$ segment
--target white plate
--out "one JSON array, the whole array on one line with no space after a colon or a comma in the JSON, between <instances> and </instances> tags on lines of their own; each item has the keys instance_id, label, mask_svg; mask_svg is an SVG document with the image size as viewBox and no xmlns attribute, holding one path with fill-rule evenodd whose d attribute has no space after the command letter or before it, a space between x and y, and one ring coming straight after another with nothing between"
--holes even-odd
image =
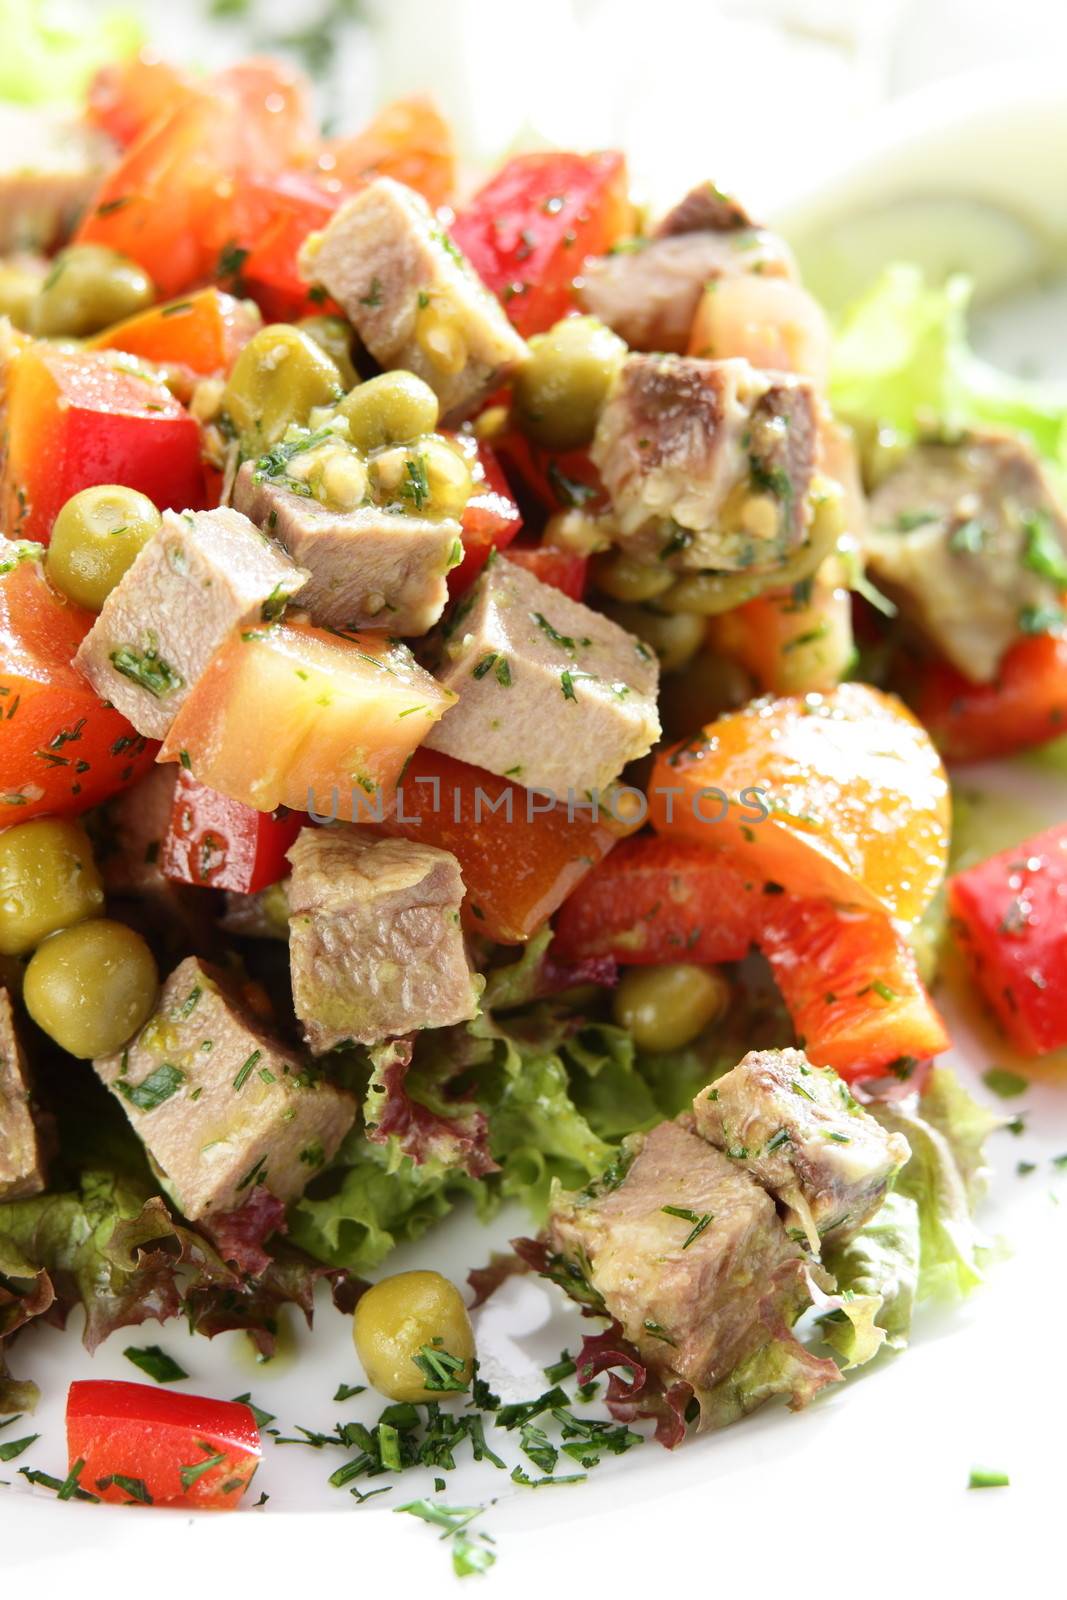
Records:
<instances>
[{"instance_id":1,"label":"white plate","mask_svg":"<svg viewBox=\"0 0 1067 1600\"><path fill-rule=\"evenodd\" d=\"M844 1586L868 1596L931 1591L941 1575L956 1593L993 1594L1042 1570L1057 1571L1063 1476L1062 1330L1067 1324L1067 1278L1063 1271L1067 1182L1050 1160L1067 1149L1067 1087L1036 1085L1009 1108L1028 1114L1025 1134L993 1136L996 1179L984 1218L1010 1251L966 1307L922 1310L911 1350L855 1376L798 1417L775 1408L669 1455L650 1443L602 1466L581 1486L529 1491L486 1465L450 1473L445 1501L458 1505L499 1497L481 1521L497 1540L498 1564L486 1582L510 1596L544 1595L549 1585L623 1596L664 1592L693 1574L703 1593L741 1584L805 1596ZM267 1507L226 1518L66 1504L27 1490L11 1464L0 1471L17 1486L0 1496L0 1564L24 1587L41 1578L76 1585L77 1596L150 1592L154 1597L320 1583L331 1588L451 1583L448 1551L430 1529L389 1509L430 1489L431 1475L406 1474L390 1494L362 1505L325 1483L342 1454L268 1443L257 1483L272 1496ZM1067 102L1033 92L983 102L988 79L950 89L897 106L866 157L835 173L822 194L792 212L791 231L802 244L821 232L862 253L865 275L886 255L913 255L905 226L939 196L973 254L953 263L981 271L1001 251L986 287L1002 292L1049 259L1049 246L1067 227ZM63 1472L63 1396L73 1377L136 1377L121 1349L157 1340L190 1371L186 1389L228 1396L248 1390L287 1430L369 1415L377 1406L331 1403L338 1382L359 1380L347 1321L322 1304L313 1335L297 1329L292 1353L265 1367L252 1361L239 1334L194 1341L176 1324L116 1333L90 1363L76 1335L35 1329L15 1346L16 1370L36 1376L45 1395L32 1426L43 1438L16 1463ZM541 1366L574 1340L578 1318L533 1280L508 1285L480 1317L479 1340L490 1379L512 1399L537 1392ZM390 1260L390 1269L431 1264L459 1279L527 1223L514 1212L487 1230L461 1216ZM968 781L1004 792L1020 833L1067 815L1062 781L1017 762ZM995 1057L963 1019L951 1061L971 1084ZM1000 358L1032 353L1033 338L1016 306L1001 328ZM971 1494L965 1484L974 1465L1009 1471L1011 1488ZM1044 350L1067 338L1067 308L1051 301ZM1038 1163L1025 1180L1014 1173L1020 1158ZM927 228L931 260L945 259Z\"/></svg>"}]
</instances>

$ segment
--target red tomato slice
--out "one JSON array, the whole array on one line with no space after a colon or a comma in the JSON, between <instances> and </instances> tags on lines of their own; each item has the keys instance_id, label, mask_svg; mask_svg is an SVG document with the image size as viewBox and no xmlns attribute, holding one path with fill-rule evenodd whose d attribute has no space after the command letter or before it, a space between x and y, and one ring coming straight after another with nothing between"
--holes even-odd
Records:
<instances>
[{"instance_id":1,"label":"red tomato slice","mask_svg":"<svg viewBox=\"0 0 1067 1600\"><path fill-rule=\"evenodd\" d=\"M529 792L519 785L421 746L405 770L396 806L383 818L384 831L451 851L459 861L466 889L462 915L468 928L501 943L527 941L615 843L620 830L610 819L594 821L590 812L576 808L570 816L564 806L544 808L534 795L539 809L529 809Z\"/></svg>"},{"instance_id":2,"label":"red tomato slice","mask_svg":"<svg viewBox=\"0 0 1067 1600\"><path fill-rule=\"evenodd\" d=\"M253 177L244 186L234 210L231 238L220 257L220 275L229 279L241 294L253 298L267 320L294 320L331 309L332 305L303 275L298 266L299 251L310 233L325 227L347 194L335 180L320 179L296 172L273 177Z\"/></svg>"},{"instance_id":3,"label":"red tomato slice","mask_svg":"<svg viewBox=\"0 0 1067 1600\"><path fill-rule=\"evenodd\" d=\"M95 618L59 595L46 580L39 561L25 558L4 570L8 559L0 558L0 750L3 754L0 781L0 828L43 814L73 815L97 805L141 776L152 764L157 746L144 740L118 712L101 702L70 661Z\"/></svg>"},{"instance_id":4,"label":"red tomato slice","mask_svg":"<svg viewBox=\"0 0 1067 1600\"><path fill-rule=\"evenodd\" d=\"M645 965L684 960L708 965L744 959L755 938L765 904L761 881L755 881L720 853L685 839L669 839L645 834L625 840L587 876L562 907L556 923L554 953L569 963L600 955L612 955L621 964Z\"/></svg>"},{"instance_id":5,"label":"red tomato slice","mask_svg":"<svg viewBox=\"0 0 1067 1600\"><path fill-rule=\"evenodd\" d=\"M994 684L974 685L945 663L934 664L926 672L915 698L915 710L947 761L961 763L996 758L1046 742L1067 731L1067 638L1046 634L1021 639L1006 653Z\"/></svg>"},{"instance_id":6,"label":"red tomato slice","mask_svg":"<svg viewBox=\"0 0 1067 1600\"><path fill-rule=\"evenodd\" d=\"M512 323L525 337L545 330L576 306L573 284L587 257L604 253L631 228L632 210L628 197L625 158L611 151L585 155L550 150L514 157L459 211L450 233L484 281L501 299Z\"/></svg>"},{"instance_id":7,"label":"red tomato slice","mask_svg":"<svg viewBox=\"0 0 1067 1600\"><path fill-rule=\"evenodd\" d=\"M949 900L960 942L969 956L976 979L1007 1035L1024 1054L1036 1056L1067 1045L1067 824L1061 824L955 876L949 883Z\"/></svg>"},{"instance_id":8,"label":"red tomato slice","mask_svg":"<svg viewBox=\"0 0 1067 1600\"><path fill-rule=\"evenodd\" d=\"M597 469L585 450L554 453L535 445L518 432L508 432L495 441L495 448L507 471L521 488L534 499L538 506L550 514L577 508L594 513L606 508L607 498Z\"/></svg>"},{"instance_id":9,"label":"red tomato slice","mask_svg":"<svg viewBox=\"0 0 1067 1600\"><path fill-rule=\"evenodd\" d=\"M757 941L768 961L791 1016L798 1041L815 1065L833 1067L846 1081L889 1074L909 1080L920 1064L947 1048L950 1042L946 1029L918 975L911 950L885 914L876 910L839 908L827 901L799 901L783 895L767 898Z\"/></svg>"},{"instance_id":10,"label":"red tomato slice","mask_svg":"<svg viewBox=\"0 0 1067 1600\"><path fill-rule=\"evenodd\" d=\"M249 1406L125 1381L89 1380L70 1384L66 1415L68 1453L71 1470L80 1460L79 1486L114 1503L180 1504L199 1509L235 1510L257 1469L261 1454L260 1434Z\"/></svg>"},{"instance_id":11,"label":"red tomato slice","mask_svg":"<svg viewBox=\"0 0 1067 1600\"><path fill-rule=\"evenodd\" d=\"M510 490L507 479L491 446L477 442L469 435L451 435L452 440L466 456L474 481L474 489L461 518L464 559L448 576L449 594L454 597L468 589L481 572L492 551L507 548L522 529L522 517Z\"/></svg>"},{"instance_id":12,"label":"red tomato slice","mask_svg":"<svg viewBox=\"0 0 1067 1600\"><path fill-rule=\"evenodd\" d=\"M3 410L7 438L0 489L0 523L14 537L48 542L56 514L70 496L84 487L104 483L120 483L143 492L161 508L198 509L206 503L198 424L162 383L116 367L104 353L70 351L28 340L9 363Z\"/></svg>"},{"instance_id":13,"label":"red tomato slice","mask_svg":"<svg viewBox=\"0 0 1067 1600\"><path fill-rule=\"evenodd\" d=\"M529 571L541 581L554 587L578 601L583 598L587 578L588 558L554 546L543 545L536 547L523 547L513 546L508 550L507 558Z\"/></svg>"},{"instance_id":14,"label":"red tomato slice","mask_svg":"<svg viewBox=\"0 0 1067 1600\"><path fill-rule=\"evenodd\" d=\"M123 148L127 147L153 122L164 116L193 92L192 80L183 72L147 50L127 60L111 63L99 69L91 82L88 93L87 118Z\"/></svg>"},{"instance_id":15,"label":"red tomato slice","mask_svg":"<svg viewBox=\"0 0 1067 1600\"><path fill-rule=\"evenodd\" d=\"M222 795L198 782L188 771L181 769L176 783L171 816L160 854L160 868L167 879L250 894L281 880L289 870L285 854L307 820L302 813L285 811L263 813Z\"/></svg>"}]
</instances>

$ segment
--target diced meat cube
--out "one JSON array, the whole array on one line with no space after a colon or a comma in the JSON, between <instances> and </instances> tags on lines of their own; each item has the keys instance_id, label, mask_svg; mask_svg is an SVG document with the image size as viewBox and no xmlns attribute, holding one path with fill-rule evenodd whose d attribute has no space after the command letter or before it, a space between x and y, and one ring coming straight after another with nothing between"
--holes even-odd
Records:
<instances>
[{"instance_id":1,"label":"diced meat cube","mask_svg":"<svg viewBox=\"0 0 1067 1600\"><path fill-rule=\"evenodd\" d=\"M1055 489L1032 447L1018 436L975 432L956 442L918 445L879 487L870 500L870 529L865 542L870 572L947 659L972 683L992 682L1006 650L1022 635L1042 630L1042 619L1059 616L1062 592L1067 588L1067 517Z\"/></svg>"},{"instance_id":2,"label":"diced meat cube","mask_svg":"<svg viewBox=\"0 0 1067 1600\"><path fill-rule=\"evenodd\" d=\"M188 956L164 983L158 1009L125 1050L93 1062L99 1076L118 1098L158 1172L163 1187L188 1219L239 1207L259 1184L284 1202L299 1195L311 1177L331 1158L355 1119L355 1100L321 1078L248 1012L222 972Z\"/></svg>"},{"instance_id":3,"label":"diced meat cube","mask_svg":"<svg viewBox=\"0 0 1067 1600\"><path fill-rule=\"evenodd\" d=\"M581 794L610 786L626 763L646 753L661 733L656 706L658 667L654 654L618 625L505 559L494 559L446 622L437 677L460 697L428 734L426 743L434 749L529 787L544 788L565 799L569 789Z\"/></svg>"},{"instance_id":4,"label":"diced meat cube","mask_svg":"<svg viewBox=\"0 0 1067 1600\"><path fill-rule=\"evenodd\" d=\"M601 414L591 452L613 504L620 545L642 560L660 560L679 571L718 570L774 571L808 535L807 495L815 464L817 412L813 386L804 379L758 370L742 359L710 360L644 354L629 357Z\"/></svg>"},{"instance_id":5,"label":"diced meat cube","mask_svg":"<svg viewBox=\"0 0 1067 1600\"><path fill-rule=\"evenodd\" d=\"M12 1002L6 989L0 986L0 1202L17 1199L40 1193L45 1187L44 1158L32 1109L27 1065L16 1030Z\"/></svg>"},{"instance_id":6,"label":"diced meat cube","mask_svg":"<svg viewBox=\"0 0 1067 1600\"><path fill-rule=\"evenodd\" d=\"M457 860L448 852L402 839L387 839L365 828L304 829L288 852L293 868L288 890L291 975L294 1005L311 1049L319 1054L345 1042L372 1044L424 1028L444 1027L477 1015L477 990L467 958L459 911L465 889Z\"/></svg>"},{"instance_id":7,"label":"diced meat cube","mask_svg":"<svg viewBox=\"0 0 1067 1600\"><path fill-rule=\"evenodd\" d=\"M332 511L312 497L303 496L260 474L253 462L243 464L234 488L233 504L278 541L297 565L310 574L300 596L301 605L318 625L353 630L381 629L395 636L408 637L424 634L439 618L448 599L447 574L462 558L461 526L456 520L396 515L370 505L345 513Z\"/></svg>"},{"instance_id":8,"label":"diced meat cube","mask_svg":"<svg viewBox=\"0 0 1067 1600\"><path fill-rule=\"evenodd\" d=\"M5 104L0 111L0 149L5 153L0 166L0 255L20 250L50 249L65 239L91 197L114 149L109 140L87 128L83 121L48 110Z\"/></svg>"},{"instance_id":9,"label":"diced meat cube","mask_svg":"<svg viewBox=\"0 0 1067 1600\"><path fill-rule=\"evenodd\" d=\"M219 921L223 931L238 937L289 941L289 907L288 896L289 878L287 877L263 889L250 894L226 890L224 911Z\"/></svg>"},{"instance_id":10,"label":"diced meat cube","mask_svg":"<svg viewBox=\"0 0 1067 1600\"><path fill-rule=\"evenodd\" d=\"M157 765L136 783L109 802L99 815L95 841L97 858L108 894L140 897L168 893L169 886L159 867L160 851L170 823L178 771L177 765Z\"/></svg>"},{"instance_id":11,"label":"diced meat cube","mask_svg":"<svg viewBox=\"0 0 1067 1600\"><path fill-rule=\"evenodd\" d=\"M425 380L438 395L442 413L462 417L526 358L526 344L419 194L388 177L372 179L340 208L321 235L312 235L301 254L301 271L321 284L342 307L368 350L383 367L409 369Z\"/></svg>"},{"instance_id":12,"label":"diced meat cube","mask_svg":"<svg viewBox=\"0 0 1067 1600\"><path fill-rule=\"evenodd\" d=\"M692 1107L697 1131L745 1169L784 1205L791 1232L807 1240L817 1254L821 1238L843 1239L854 1233L879 1209L892 1180L910 1155L907 1143L901 1135L887 1133L854 1099L845 1084L831 1068L812 1068L802 1050L750 1051L740 1063L699 1094Z\"/></svg>"},{"instance_id":13,"label":"diced meat cube","mask_svg":"<svg viewBox=\"0 0 1067 1600\"><path fill-rule=\"evenodd\" d=\"M627 1143L637 1151L621 1183L557 1197L548 1220L548 1248L574 1265L648 1364L705 1390L713 1387L769 1339L763 1311L775 1292L777 1271L800 1256L799 1247L789 1239L769 1196L746 1172L680 1122L666 1122Z\"/></svg>"},{"instance_id":14,"label":"diced meat cube","mask_svg":"<svg viewBox=\"0 0 1067 1600\"><path fill-rule=\"evenodd\" d=\"M101 697L111 702L144 736L162 739L213 654L235 627L275 616L306 579L281 548L268 541L245 515L223 508L204 512L164 512L162 525L111 593L75 656L75 664Z\"/></svg>"},{"instance_id":15,"label":"diced meat cube","mask_svg":"<svg viewBox=\"0 0 1067 1600\"><path fill-rule=\"evenodd\" d=\"M710 183L698 185L666 216L650 238L633 241L630 247L585 262L576 288L581 305L617 332L633 350L685 353L698 302L706 286L721 278L746 273L793 277L795 270L789 249L774 235L754 226L745 212Z\"/></svg>"}]
</instances>

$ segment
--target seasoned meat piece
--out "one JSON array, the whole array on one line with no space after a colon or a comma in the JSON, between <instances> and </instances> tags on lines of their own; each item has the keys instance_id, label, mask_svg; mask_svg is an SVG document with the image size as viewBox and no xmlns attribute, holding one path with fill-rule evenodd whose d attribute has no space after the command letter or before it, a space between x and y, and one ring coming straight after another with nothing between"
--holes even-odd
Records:
<instances>
[{"instance_id":1,"label":"seasoned meat piece","mask_svg":"<svg viewBox=\"0 0 1067 1600\"><path fill-rule=\"evenodd\" d=\"M306 576L241 513L226 508L200 512L164 512L162 526L110 594L75 657L75 664L102 698L109 700L144 736L162 739L213 653L236 626L276 614L306 581Z\"/></svg>"},{"instance_id":2,"label":"seasoned meat piece","mask_svg":"<svg viewBox=\"0 0 1067 1600\"><path fill-rule=\"evenodd\" d=\"M447 600L447 573L462 557L461 526L456 520L394 515L370 505L342 514L261 475L253 462L243 464L234 488L233 504L274 537L309 577L299 601L318 625L348 629L381 629L401 638L422 635L439 619Z\"/></svg>"},{"instance_id":3,"label":"seasoned meat piece","mask_svg":"<svg viewBox=\"0 0 1067 1600\"><path fill-rule=\"evenodd\" d=\"M356 1117L354 1098L321 1079L247 1011L222 972L188 956L165 982L157 1011L125 1050L93 1062L99 1076L118 1098L148 1152L168 1194L189 1220L240 1206L254 1186L262 1185L284 1202L300 1194L311 1177L331 1158Z\"/></svg>"},{"instance_id":4,"label":"seasoned meat piece","mask_svg":"<svg viewBox=\"0 0 1067 1600\"><path fill-rule=\"evenodd\" d=\"M575 1265L649 1365L704 1390L711 1388L768 1340L763 1303L796 1282L798 1246L788 1238L769 1196L747 1173L680 1122L666 1122L627 1143L637 1152L621 1183L612 1188L594 1184L589 1191L555 1197L547 1229L549 1249Z\"/></svg>"},{"instance_id":5,"label":"seasoned meat piece","mask_svg":"<svg viewBox=\"0 0 1067 1600\"><path fill-rule=\"evenodd\" d=\"M288 895L289 879L285 878L255 893L226 892L224 913L220 919L220 925L225 932L239 937L289 941L289 906Z\"/></svg>"},{"instance_id":6,"label":"seasoned meat piece","mask_svg":"<svg viewBox=\"0 0 1067 1600\"><path fill-rule=\"evenodd\" d=\"M342 307L369 351L384 368L407 368L425 380L438 395L442 413L463 416L525 359L527 346L419 194L388 177L372 179L341 207L321 234L311 236L300 255L301 271L323 285Z\"/></svg>"},{"instance_id":7,"label":"seasoned meat piece","mask_svg":"<svg viewBox=\"0 0 1067 1600\"><path fill-rule=\"evenodd\" d=\"M631 355L600 417L591 452L614 504L621 546L642 560L661 560L677 570L717 570L774 571L807 536L807 494L816 452L816 403L812 385L806 380L758 370L742 359L716 361L672 356Z\"/></svg>"},{"instance_id":8,"label":"seasoned meat piece","mask_svg":"<svg viewBox=\"0 0 1067 1600\"><path fill-rule=\"evenodd\" d=\"M82 119L61 115L51 111L4 104L0 114L0 226L0 255L20 250L50 249L65 240L96 188L98 180L114 153L109 140L87 128Z\"/></svg>"},{"instance_id":9,"label":"seasoned meat piece","mask_svg":"<svg viewBox=\"0 0 1067 1600\"><path fill-rule=\"evenodd\" d=\"M698 1095L692 1106L696 1130L746 1169L787 1208L787 1222L818 1254L820 1238L843 1239L852 1235L878 1210L892 1180L910 1155L907 1143L899 1134L888 1134L855 1100L833 1069L812 1067L801 1049L750 1051L739 1064Z\"/></svg>"},{"instance_id":10,"label":"seasoned meat piece","mask_svg":"<svg viewBox=\"0 0 1067 1600\"><path fill-rule=\"evenodd\" d=\"M649 239L635 241L624 249L586 262L576 288L581 305L618 333L633 350L684 353L699 300L709 282L746 272L791 277L796 274L791 255L783 241L753 225L745 212L711 183L698 184L663 220Z\"/></svg>"},{"instance_id":11,"label":"seasoned meat piece","mask_svg":"<svg viewBox=\"0 0 1067 1600\"><path fill-rule=\"evenodd\" d=\"M653 652L615 623L541 581L513 562L495 559L446 622L437 677L460 697L425 739L429 747L527 786L546 788L563 798L570 788L580 793L607 788L627 762L646 753L661 732L655 703L659 669Z\"/></svg>"},{"instance_id":12,"label":"seasoned meat piece","mask_svg":"<svg viewBox=\"0 0 1067 1600\"><path fill-rule=\"evenodd\" d=\"M288 853L293 869L288 891L291 976L294 1004L312 1050L319 1054L345 1042L372 1044L419 1029L441 1027L473 1018L477 1013L477 991L466 953L458 910L465 890L457 860L448 852L402 839L387 839L367 828L304 828Z\"/></svg>"},{"instance_id":13,"label":"seasoned meat piece","mask_svg":"<svg viewBox=\"0 0 1067 1600\"><path fill-rule=\"evenodd\" d=\"M46 1186L43 1155L32 1110L27 1066L16 1031L12 1003L7 990L0 986L0 1202L21 1198L40 1193Z\"/></svg>"},{"instance_id":14,"label":"seasoned meat piece","mask_svg":"<svg viewBox=\"0 0 1067 1600\"><path fill-rule=\"evenodd\" d=\"M178 770L176 764L157 765L136 783L109 802L100 817L96 855L108 894L142 896L168 893L171 887L158 866L160 850L170 822Z\"/></svg>"},{"instance_id":15,"label":"seasoned meat piece","mask_svg":"<svg viewBox=\"0 0 1067 1600\"><path fill-rule=\"evenodd\" d=\"M956 668L975 683L991 682L1007 648L1046 614L1059 612L1062 592L1067 588L1067 518L1056 491L1031 446L1018 437L978 431L956 442L918 445L872 495L866 552L871 573Z\"/></svg>"}]
</instances>

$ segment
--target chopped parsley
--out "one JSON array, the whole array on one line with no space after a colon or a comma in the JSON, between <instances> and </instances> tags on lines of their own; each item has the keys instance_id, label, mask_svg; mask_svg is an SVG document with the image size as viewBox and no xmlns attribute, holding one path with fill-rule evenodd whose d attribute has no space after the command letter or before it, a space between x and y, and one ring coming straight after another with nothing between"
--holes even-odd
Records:
<instances>
[{"instance_id":1,"label":"chopped parsley","mask_svg":"<svg viewBox=\"0 0 1067 1600\"><path fill-rule=\"evenodd\" d=\"M1067 553L1055 533L1048 515L1042 511L1036 511L1024 520L1023 526L1026 538L1026 546L1022 558L1023 564L1033 572L1062 588L1067 587Z\"/></svg>"},{"instance_id":2,"label":"chopped parsley","mask_svg":"<svg viewBox=\"0 0 1067 1600\"><path fill-rule=\"evenodd\" d=\"M1012 1098L1025 1092L1030 1086L1029 1081L1020 1075L1000 1067L992 1066L982 1074L982 1081L992 1092L1002 1098Z\"/></svg>"},{"instance_id":3,"label":"chopped parsley","mask_svg":"<svg viewBox=\"0 0 1067 1600\"><path fill-rule=\"evenodd\" d=\"M424 1375L426 1389L433 1391L465 1392L470 1385L464 1374L466 1364L463 1359L433 1345L423 1345L418 1355L414 1357L414 1363Z\"/></svg>"},{"instance_id":4,"label":"chopped parsley","mask_svg":"<svg viewBox=\"0 0 1067 1600\"><path fill-rule=\"evenodd\" d=\"M185 1073L172 1063L164 1062L139 1084L131 1084L117 1079L117 1087L127 1101L142 1111L154 1110L175 1094L185 1080Z\"/></svg>"},{"instance_id":5,"label":"chopped parsley","mask_svg":"<svg viewBox=\"0 0 1067 1600\"><path fill-rule=\"evenodd\" d=\"M233 1090L238 1093L243 1087L248 1078L261 1058L262 1052L256 1048L243 1063L233 1081Z\"/></svg>"},{"instance_id":6,"label":"chopped parsley","mask_svg":"<svg viewBox=\"0 0 1067 1600\"><path fill-rule=\"evenodd\" d=\"M159 654L155 643L147 643L144 651L138 651L131 645L124 645L110 653L110 660L116 671L140 686L156 698L162 699L172 694L184 685L184 677Z\"/></svg>"},{"instance_id":7,"label":"chopped parsley","mask_svg":"<svg viewBox=\"0 0 1067 1600\"><path fill-rule=\"evenodd\" d=\"M156 1382L162 1384L178 1381L190 1376L179 1363L157 1345L142 1347L128 1347L122 1352L128 1360Z\"/></svg>"},{"instance_id":8,"label":"chopped parsley","mask_svg":"<svg viewBox=\"0 0 1067 1600\"><path fill-rule=\"evenodd\" d=\"M589 647L592 642L588 636L577 639L559 632L541 612L532 612L530 617L552 643L572 654L580 647Z\"/></svg>"},{"instance_id":9,"label":"chopped parsley","mask_svg":"<svg viewBox=\"0 0 1067 1600\"><path fill-rule=\"evenodd\" d=\"M1011 1485L1008 1473L978 1468L972 1468L969 1476L968 1489L976 1489L1004 1487Z\"/></svg>"},{"instance_id":10,"label":"chopped parsley","mask_svg":"<svg viewBox=\"0 0 1067 1600\"><path fill-rule=\"evenodd\" d=\"M714 1219L711 1213L697 1214L693 1209L668 1205L660 1209L665 1214L686 1221L693 1225L681 1248L685 1250L696 1241Z\"/></svg>"}]
</instances>

